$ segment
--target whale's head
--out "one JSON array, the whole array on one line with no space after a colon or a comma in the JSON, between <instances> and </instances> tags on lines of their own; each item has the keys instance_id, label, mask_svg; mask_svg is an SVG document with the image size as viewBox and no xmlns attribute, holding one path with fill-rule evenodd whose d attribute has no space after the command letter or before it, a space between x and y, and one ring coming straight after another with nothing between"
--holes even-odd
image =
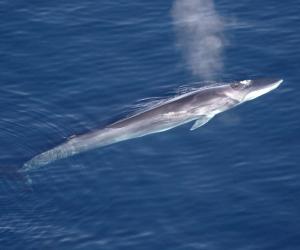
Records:
<instances>
[{"instance_id":1,"label":"whale's head","mask_svg":"<svg viewBox=\"0 0 300 250\"><path fill-rule=\"evenodd\" d=\"M231 98L241 102L252 100L269 92L277 88L283 81L282 79L266 78L262 78L260 79L250 80L246 80L234 82L230 85L229 89L226 94Z\"/></svg>"}]
</instances>

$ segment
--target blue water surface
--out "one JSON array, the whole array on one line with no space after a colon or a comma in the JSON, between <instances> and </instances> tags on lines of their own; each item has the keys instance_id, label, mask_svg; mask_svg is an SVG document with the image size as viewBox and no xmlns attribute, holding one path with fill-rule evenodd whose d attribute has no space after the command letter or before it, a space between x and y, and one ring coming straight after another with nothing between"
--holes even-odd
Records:
<instances>
[{"instance_id":1,"label":"blue water surface","mask_svg":"<svg viewBox=\"0 0 300 250\"><path fill-rule=\"evenodd\" d=\"M14 175L11 170L20 168L26 160L61 143L70 136L94 130L129 114L136 101L154 96L166 97L184 83L199 81L188 69L182 53L178 50L171 12L173 1L109 0L36 1L0 0L0 35L0 113L0 164L2 168L0 178L0 249L99 249L228 250L300 249L300 84L300 14L299 0L274 1L268 0L215 1L216 10L227 22L225 33L227 44L224 54L224 70L215 80L249 79L259 76L278 76L286 80L280 87L271 93L218 116L202 128L190 132L190 124L166 132L116 144L59 161L31 173L32 185L28 186L22 176Z\"/></svg>"}]
</instances>

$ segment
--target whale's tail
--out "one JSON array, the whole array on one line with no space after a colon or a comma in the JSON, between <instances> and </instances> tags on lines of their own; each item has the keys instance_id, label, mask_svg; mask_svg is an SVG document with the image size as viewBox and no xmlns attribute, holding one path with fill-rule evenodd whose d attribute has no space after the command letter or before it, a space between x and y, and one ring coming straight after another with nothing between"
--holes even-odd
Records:
<instances>
[{"instance_id":1,"label":"whale's tail","mask_svg":"<svg viewBox=\"0 0 300 250\"><path fill-rule=\"evenodd\" d=\"M6 165L8 166L0 166L0 182L1 180L5 181L9 181L21 183L26 189L27 190L31 189L32 180L28 174L20 168L16 166L10 165Z\"/></svg>"}]
</instances>

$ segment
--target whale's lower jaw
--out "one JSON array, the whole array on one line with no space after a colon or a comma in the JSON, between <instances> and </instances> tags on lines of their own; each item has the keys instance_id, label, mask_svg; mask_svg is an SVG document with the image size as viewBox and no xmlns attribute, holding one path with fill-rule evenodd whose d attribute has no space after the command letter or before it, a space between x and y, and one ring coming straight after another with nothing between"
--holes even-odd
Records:
<instances>
[{"instance_id":1,"label":"whale's lower jaw","mask_svg":"<svg viewBox=\"0 0 300 250\"><path fill-rule=\"evenodd\" d=\"M269 92L279 87L279 86L283 81L284 80L279 80L279 81L265 88L260 89L253 91L252 91L248 94L245 96L244 101L248 101L252 100Z\"/></svg>"}]
</instances>

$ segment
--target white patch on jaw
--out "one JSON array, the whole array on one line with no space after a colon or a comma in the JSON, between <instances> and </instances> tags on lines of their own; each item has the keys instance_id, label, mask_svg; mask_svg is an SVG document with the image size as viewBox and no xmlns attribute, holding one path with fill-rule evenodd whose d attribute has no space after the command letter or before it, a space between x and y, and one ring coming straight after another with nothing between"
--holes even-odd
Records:
<instances>
[{"instance_id":1,"label":"white patch on jaw","mask_svg":"<svg viewBox=\"0 0 300 250\"><path fill-rule=\"evenodd\" d=\"M281 84L283 80L281 80L276 83L268 87L254 91L250 92L245 98L245 101L253 100L254 99L271 91L275 89Z\"/></svg>"},{"instance_id":2,"label":"white patch on jaw","mask_svg":"<svg viewBox=\"0 0 300 250\"><path fill-rule=\"evenodd\" d=\"M250 85L251 81L252 80L242 80L244 81L240 81L240 83L247 86Z\"/></svg>"}]
</instances>

